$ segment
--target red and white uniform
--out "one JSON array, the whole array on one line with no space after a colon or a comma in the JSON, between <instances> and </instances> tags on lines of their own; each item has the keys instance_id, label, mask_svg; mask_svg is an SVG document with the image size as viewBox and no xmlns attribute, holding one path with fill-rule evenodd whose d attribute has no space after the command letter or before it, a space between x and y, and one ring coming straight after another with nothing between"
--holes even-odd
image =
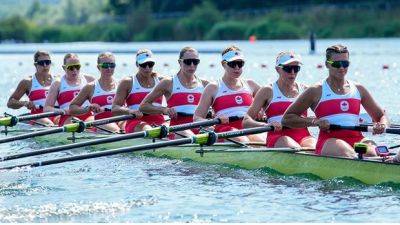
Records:
<instances>
[{"instance_id":1,"label":"red and white uniform","mask_svg":"<svg viewBox=\"0 0 400 225\"><path fill-rule=\"evenodd\" d=\"M283 115L286 110L297 98L289 98L284 95L280 90L276 81L272 85L272 99L266 109L265 113L269 123L273 122L277 122L281 123ZM280 131L276 131L268 132L267 137L267 142L266 140L267 147L274 147L276 142L279 138L283 136L287 136L291 138L299 144L305 139L312 137L309 132L307 128L301 128L297 129L284 129ZM299 92L299 96L304 90L302 85L298 84ZM306 117L308 112L306 110L302 115Z\"/></svg>"},{"instance_id":2,"label":"red and white uniform","mask_svg":"<svg viewBox=\"0 0 400 225\"><path fill-rule=\"evenodd\" d=\"M69 85L64 75L61 79L61 80L58 97L57 96L57 101L60 108L64 110L68 110L71 102L74 98L74 97L78 95L80 91L87 83L87 82L84 76L80 76L80 81L81 81L79 85L73 86ZM88 113L76 116L75 117L83 121L86 119L94 114L92 112L88 112ZM63 126L65 122L70 116L71 115L62 115L59 122L59 126ZM83 107L88 106L89 106L89 101L85 101L83 105L82 104Z\"/></svg>"},{"instance_id":3,"label":"red and white uniform","mask_svg":"<svg viewBox=\"0 0 400 225\"><path fill-rule=\"evenodd\" d=\"M321 98L314 111L317 118L320 119L328 120L330 124L335 124L349 126L354 126L359 125L359 117L361 102L361 97L359 92L357 88L353 82L349 81L348 82L350 86L350 92L344 95L339 95L334 93L330 87L326 80L322 83L322 91ZM335 138L340 139L346 142L351 146L353 146L355 142L360 142L364 138L360 131L338 130L332 130L328 132L320 131L318 139L316 146L316 153L321 154L322 147L327 139L331 138Z\"/></svg>"},{"instance_id":4,"label":"red and white uniform","mask_svg":"<svg viewBox=\"0 0 400 225\"><path fill-rule=\"evenodd\" d=\"M34 75L33 74L32 79L31 89L28 95L29 101L33 102L36 108L31 110L31 114L34 114L43 113L43 108L45 104L46 98L47 97L50 86L42 86L39 82L36 77L36 75Z\"/></svg>"},{"instance_id":5,"label":"red and white uniform","mask_svg":"<svg viewBox=\"0 0 400 225\"><path fill-rule=\"evenodd\" d=\"M107 91L103 90L98 80L97 79L94 86L94 90L93 95L90 101L93 104L97 104L101 107L107 110L107 111L102 112L98 113L94 113L94 116L96 120L101 119L112 117L112 113L111 111L112 105L116 92L116 86L113 90Z\"/></svg>"},{"instance_id":6,"label":"red and white uniform","mask_svg":"<svg viewBox=\"0 0 400 225\"><path fill-rule=\"evenodd\" d=\"M172 80L173 84L172 92L170 97L167 101L167 107L175 109L177 113L183 113L191 115L189 116L179 116L179 115L175 118L171 119L170 124L171 126L186 123L193 122L193 115L196 108L200 100L201 95L204 90L201 80L197 79L197 85L195 88L189 89L183 86L180 81L177 75L175 75Z\"/></svg>"},{"instance_id":7,"label":"red and white uniform","mask_svg":"<svg viewBox=\"0 0 400 225\"><path fill-rule=\"evenodd\" d=\"M218 89L213 102L212 107L215 113L216 117L220 116L227 117L235 116L240 117L244 117L253 101L253 92L245 80L240 82L244 85L238 90L233 90L227 87L223 80L221 78L218 82ZM215 132L222 132L229 131L235 129L242 129L242 119L225 124L220 124L215 126Z\"/></svg>"},{"instance_id":8,"label":"red and white uniform","mask_svg":"<svg viewBox=\"0 0 400 225\"><path fill-rule=\"evenodd\" d=\"M142 101L153 89L159 82L159 80L156 76L154 79L155 84L153 88L142 87L139 82L136 75L132 77L132 87L131 91L126 100L126 104L128 108L134 110L138 110L139 106ZM134 119L127 121L125 128L126 133L132 133L137 125L142 122L146 122L148 124L157 126L162 125L165 121L164 116L160 114L160 115L155 114L153 115L145 115L139 119ZM163 98L159 96L152 105L161 106Z\"/></svg>"}]
</instances>

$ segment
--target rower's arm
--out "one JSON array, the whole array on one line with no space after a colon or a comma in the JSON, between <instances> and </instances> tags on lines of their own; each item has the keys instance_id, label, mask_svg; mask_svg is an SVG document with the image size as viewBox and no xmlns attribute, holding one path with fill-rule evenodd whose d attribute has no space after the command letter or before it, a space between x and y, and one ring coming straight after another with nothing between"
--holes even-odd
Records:
<instances>
[{"instance_id":1,"label":"rower's arm","mask_svg":"<svg viewBox=\"0 0 400 225\"><path fill-rule=\"evenodd\" d=\"M258 84L253 80L249 79L248 81L247 79L247 83L253 92L253 96L256 96L257 93L260 89L261 88L259 84Z\"/></svg>"},{"instance_id":2,"label":"rower's arm","mask_svg":"<svg viewBox=\"0 0 400 225\"><path fill-rule=\"evenodd\" d=\"M89 107L82 107L82 105L86 100L90 100L93 95L94 87L94 83L92 82L83 87L79 93L71 102L69 108L70 115L81 115L86 113L90 111Z\"/></svg>"},{"instance_id":3,"label":"rower's arm","mask_svg":"<svg viewBox=\"0 0 400 225\"><path fill-rule=\"evenodd\" d=\"M319 97L321 94L321 88L317 86L312 86L314 87L310 87L299 96L296 101L291 104L283 116L282 121L282 125L287 127L294 128L301 128L311 126L316 126L318 121L315 118L303 117L300 115L310 107L314 107L315 103L319 101Z\"/></svg>"},{"instance_id":4,"label":"rower's arm","mask_svg":"<svg viewBox=\"0 0 400 225\"><path fill-rule=\"evenodd\" d=\"M383 109L379 106L365 87L361 85L357 84L356 86L360 93L361 97L361 103L364 108L371 117L374 122L379 122L386 125L387 127L389 124L389 120Z\"/></svg>"},{"instance_id":5,"label":"rower's arm","mask_svg":"<svg viewBox=\"0 0 400 225\"><path fill-rule=\"evenodd\" d=\"M46 100L44 108L44 112L51 112L62 111L64 110L58 109L57 109L54 107L59 93L60 83L61 85L60 81L56 80L58 81L54 81L49 90L48 95L46 98Z\"/></svg>"},{"instance_id":6,"label":"rower's arm","mask_svg":"<svg viewBox=\"0 0 400 225\"><path fill-rule=\"evenodd\" d=\"M267 124L265 123L256 121L255 119L257 118L260 111L263 107L267 105L267 103L271 101L272 95L272 89L269 85L264 87L260 88L255 97L253 102L249 108L248 111L243 120L243 126L244 128L257 127L265 126Z\"/></svg>"},{"instance_id":7,"label":"rower's arm","mask_svg":"<svg viewBox=\"0 0 400 225\"><path fill-rule=\"evenodd\" d=\"M130 114L130 112L129 108L125 106L125 103L128 96L132 88L132 78L130 77L126 77L118 85L115 97L113 101L112 110L112 112L114 116L121 115L126 115Z\"/></svg>"},{"instance_id":8,"label":"rower's arm","mask_svg":"<svg viewBox=\"0 0 400 225\"><path fill-rule=\"evenodd\" d=\"M143 100L139 108L141 112L149 114L166 114L168 110L168 108L166 107L153 105L152 103L158 98L164 95L165 97L169 96L172 91L172 79L170 79L166 78L161 81L160 82Z\"/></svg>"},{"instance_id":9,"label":"rower's arm","mask_svg":"<svg viewBox=\"0 0 400 225\"><path fill-rule=\"evenodd\" d=\"M31 87L31 80L27 79L24 79L20 81L16 89L12 94L8 100L7 105L8 108L14 109L18 109L25 106L26 107L28 106L29 102L30 101L22 101L20 100L24 94L28 94Z\"/></svg>"},{"instance_id":10,"label":"rower's arm","mask_svg":"<svg viewBox=\"0 0 400 225\"><path fill-rule=\"evenodd\" d=\"M88 83L93 82L95 81L95 77L91 75L85 74L84 76L86 80Z\"/></svg>"},{"instance_id":11,"label":"rower's arm","mask_svg":"<svg viewBox=\"0 0 400 225\"><path fill-rule=\"evenodd\" d=\"M209 83L205 88L202 94L198 105L194 113L193 119L194 121L198 121L205 120L209 109L213 102L214 97L216 94L218 88L216 84L214 83Z\"/></svg>"}]
</instances>

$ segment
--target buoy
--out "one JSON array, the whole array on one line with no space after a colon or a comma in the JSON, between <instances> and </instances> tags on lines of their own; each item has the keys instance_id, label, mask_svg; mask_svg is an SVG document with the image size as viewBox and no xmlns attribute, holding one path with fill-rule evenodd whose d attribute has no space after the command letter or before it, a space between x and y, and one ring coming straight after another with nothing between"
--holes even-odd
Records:
<instances>
[{"instance_id":1,"label":"buoy","mask_svg":"<svg viewBox=\"0 0 400 225\"><path fill-rule=\"evenodd\" d=\"M215 64L212 63L208 66L211 68L215 67Z\"/></svg>"},{"instance_id":2,"label":"buoy","mask_svg":"<svg viewBox=\"0 0 400 225\"><path fill-rule=\"evenodd\" d=\"M261 65L261 68L267 68L267 65L263 63L259 64Z\"/></svg>"},{"instance_id":3,"label":"buoy","mask_svg":"<svg viewBox=\"0 0 400 225\"><path fill-rule=\"evenodd\" d=\"M85 66L89 66L90 64L91 63L87 62L86 61Z\"/></svg>"},{"instance_id":4,"label":"buoy","mask_svg":"<svg viewBox=\"0 0 400 225\"><path fill-rule=\"evenodd\" d=\"M254 43L257 39L258 38L254 35L250 35L252 36L249 36L249 41L250 43Z\"/></svg>"},{"instance_id":5,"label":"buoy","mask_svg":"<svg viewBox=\"0 0 400 225\"><path fill-rule=\"evenodd\" d=\"M317 64L317 68L320 69L324 68L323 67L323 65L321 64Z\"/></svg>"},{"instance_id":6,"label":"buoy","mask_svg":"<svg viewBox=\"0 0 400 225\"><path fill-rule=\"evenodd\" d=\"M125 62L122 64L125 68L127 65L127 63Z\"/></svg>"},{"instance_id":7,"label":"buoy","mask_svg":"<svg viewBox=\"0 0 400 225\"><path fill-rule=\"evenodd\" d=\"M23 65L23 62L19 62L18 65L21 66Z\"/></svg>"},{"instance_id":8,"label":"buoy","mask_svg":"<svg viewBox=\"0 0 400 225\"><path fill-rule=\"evenodd\" d=\"M169 64L168 63L164 63L163 66L165 67L169 67Z\"/></svg>"},{"instance_id":9,"label":"buoy","mask_svg":"<svg viewBox=\"0 0 400 225\"><path fill-rule=\"evenodd\" d=\"M385 64L382 66L382 69L389 69L389 65Z\"/></svg>"}]
</instances>

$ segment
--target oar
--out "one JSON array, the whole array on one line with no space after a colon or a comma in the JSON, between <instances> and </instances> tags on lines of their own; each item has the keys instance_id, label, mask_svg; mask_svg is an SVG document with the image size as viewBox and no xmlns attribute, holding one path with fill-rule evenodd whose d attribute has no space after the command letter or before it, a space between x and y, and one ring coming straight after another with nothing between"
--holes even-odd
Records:
<instances>
[{"instance_id":1,"label":"oar","mask_svg":"<svg viewBox=\"0 0 400 225\"><path fill-rule=\"evenodd\" d=\"M67 132L77 132L79 133L83 131L87 128L94 126L102 125L114 122L122 121L135 118L135 116L133 115L121 115L123 116L119 116L102 119L93 121L83 122L82 121L75 123L65 125L61 127L50 128L45 130L35 132L8 137L0 139L0 144L14 141L21 140L34 137L41 136L58 133Z\"/></svg>"},{"instance_id":2,"label":"oar","mask_svg":"<svg viewBox=\"0 0 400 225\"><path fill-rule=\"evenodd\" d=\"M373 128L374 127L365 125L353 126L346 126L331 124L329 129L332 130L351 130L365 132L373 132ZM400 134L400 128L386 128L384 131L384 133L393 134Z\"/></svg>"},{"instance_id":3,"label":"oar","mask_svg":"<svg viewBox=\"0 0 400 225\"><path fill-rule=\"evenodd\" d=\"M19 122L33 120L50 117L61 115L65 114L61 111L58 112L48 112L37 114L33 114L21 116L13 116L0 118L0 125L3 126L14 126Z\"/></svg>"},{"instance_id":4,"label":"oar","mask_svg":"<svg viewBox=\"0 0 400 225\"><path fill-rule=\"evenodd\" d=\"M128 147L114 149L80 155L49 160L19 165L0 168L0 170L12 169L18 167L26 167L24 166L36 167L57 164L65 162L75 161L106 156L139 151L150 150L166 147L176 146L186 144L213 145L218 138L230 138L247 135L261 133L270 131L274 130L272 126L267 126L263 127L259 127L240 130L220 133L216 133L212 132L200 134L185 138L167 141L163 141L159 142Z\"/></svg>"},{"instance_id":5,"label":"oar","mask_svg":"<svg viewBox=\"0 0 400 225\"><path fill-rule=\"evenodd\" d=\"M163 138L167 136L169 132L174 132L186 130L200 127L205 126L211 126L222 122L217 118L216 119L195 122L173 126L169 127L163 126L153 128L149 130L132 133L128 134L118 135L111 137L103 138L84 142L74 143L69 144L65 145L52 147L36 151L23 153L0 157L0 161L4 161L33 156L63 151L71 149L101 144L114 142L131 139L142 138ZM240 119L241 118L235 117L228 118L232 121Z\"/></svg>"}]
</instances>

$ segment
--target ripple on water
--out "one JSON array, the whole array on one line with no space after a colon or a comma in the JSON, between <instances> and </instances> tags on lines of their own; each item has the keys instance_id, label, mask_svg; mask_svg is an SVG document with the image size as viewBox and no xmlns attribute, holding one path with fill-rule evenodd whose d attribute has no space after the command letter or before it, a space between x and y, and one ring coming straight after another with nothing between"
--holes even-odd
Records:
<instances>
[{"instance_id":1,"label":"ripple on water","mask_svg":"<svg viewBox=\"0 0 400 225\"><path fill-rule=\"evenodd\" d=\"M113 202L104 202L100 201L88 202L80 202L62 203L58 204L52 203L43 204L38 206L34 205L16 205L10 208L0 207L0 221L4 223L27 222L61 222L65 221L72 222L92 221L101 222L110 222L113 218L134 208L138 208L150 205L153 205L157 203L157 199L151 196L150 196L139 199L129 199Z\"/></svg>"}]
</instances>

